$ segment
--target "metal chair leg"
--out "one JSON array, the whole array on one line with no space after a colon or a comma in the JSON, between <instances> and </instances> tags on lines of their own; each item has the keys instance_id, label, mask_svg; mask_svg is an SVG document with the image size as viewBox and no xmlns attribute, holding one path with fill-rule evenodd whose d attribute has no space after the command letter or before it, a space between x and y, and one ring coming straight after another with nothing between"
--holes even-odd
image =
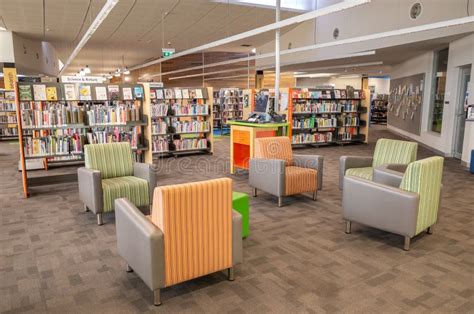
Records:
<instances>
[{"instance_id":1,"label":"metal chair leg","mask_svg":"<svg viewBox=\"0 0 474 314\"><path fill-rule=\"evenodd\" d=\"M83 207L84 207L84 211L87 212L90 210L88 209L87 205L84 204Z\"/></svg>"},{"instance_id":2,"label":"metal chair leg","mask_svg":"<svg viewBox=\"0 0 474 314\"><path fill-rule=\"evenodd\" d=\"M133 272L133 270L128 263L126 266L126 272Z\"/></svg>"},{"instance_id":3,"label":"metal chair leg","mask_svg":"<svg viewBox=\"0 0 474 314\"><path fill-rule=\"evenodd\" d=\"M435 226L430 226L427 230L427 234L432 234L433 232L433 227Z\"/></svg>"},{"instance_id":4,"label":"metal chair leg","mask_svg":"<svg viewBox=\"0 0 474 314\"><path fill-rule=\"evenodd\" d=\"M347 234L351 234L351 221L346 221L345 233Z\"/></svg>"},{"instance_id":5,"label":"metal chair leg","mask_svg":"<svg viewBox=\"0 0 474 314\"><path fill-rule=\"evenodd\" d=\"M279 198L278 196L278 207L282 207L283 199L284 198L280 196Z\"/></svg>"},{"instance_id":6,"label":"metal chair leg","mask_svg":"<svg viewBox=\"0 0 474 314\"><path fill-rule=\"evenodd\" d=\"M234 281L235 277L234 279L234 268L232 267L227 269L228 271L228 280L230 281Z\"/></svg>"},{"instance_id":7,"label":"metal chair leg","mask_svg":"<svg viewBox=\"0 0 474 314\"><path fill-rule=\"evenodd\" d=\"M254 192L253 196L256 197L257 197L257 188L254 188Z\"/></svg>"},{"instance_id":8,"label":"metal chair leg","mask_svg":"<svg viewBox=\"0 0 474 314\"><path fill-rule=\"evenodd\" d=\"M97 224L99 225L103 225L103 220L102 213L98 213L97 216Z\"/></svg>"},{"instance_id":9,"label":"metal chair leg","mask_svg":"<svg viewBox=\"0 0 474 314\"><path fill-rule=\"evenodd\" d=\"M317 199L317 190L316 190L314 191L313 192L313 197L312 197L315 202Z\"/></svg>"},{"instance_id":10,"label":"metal chair leg","mask_svg":"<svg viewBox=\"0 0 474 314\"><path fill-rule=\"evenodd\" d=\"M405 251L409 251L410 247L410 244L411 240L409 236L405 236L404 239L404 249Z\"/></svg>"},{"instance_id":11,"label":"metal chair leg","mask_svg":"<svg viewBox=\"0 0 474 314\"><path fill-rule=\"evenodd\" d=\"M156 289L155 291L154 289L154 305L156 306L160 306L162 304L161 301L161 296L160 289Z\"/></svg>"}]
</instances>

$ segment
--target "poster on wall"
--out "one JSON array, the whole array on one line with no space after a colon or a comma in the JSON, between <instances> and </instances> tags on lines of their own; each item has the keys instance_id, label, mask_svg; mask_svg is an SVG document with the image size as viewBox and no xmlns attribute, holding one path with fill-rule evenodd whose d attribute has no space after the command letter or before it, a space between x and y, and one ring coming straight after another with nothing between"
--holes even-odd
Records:
<instances>
[{"instance_id":1,"label":"poster on wall","mask_svg":"<svg viewBox=\"0 0 474 314\"><path fill-rule=\"evenodd\" d=\"M420 136L421 126L421 119L423 100L423 92L425 80L425 74L423 73L414 75L390 80L390 92L388 105L387 120L389 125Z\"/></svg>"}]
</instances>

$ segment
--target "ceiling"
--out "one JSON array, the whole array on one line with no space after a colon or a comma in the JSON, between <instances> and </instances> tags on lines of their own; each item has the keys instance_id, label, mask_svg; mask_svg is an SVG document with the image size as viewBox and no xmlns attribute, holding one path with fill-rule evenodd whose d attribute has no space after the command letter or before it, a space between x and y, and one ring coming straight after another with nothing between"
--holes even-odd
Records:
<instances>
[{"instance_id":1,"label":"ceiling","mask_svg":"<svg viewBox=\"0 0 474 314\"><path fill-rule=\"evenodd\" d=\"M177 52L274 22L275 16L274 10L266 8L236 5L205 0L120 0L66 72L74 73L86 65L90 66L94 74L103 74L114 70L120 66L131 66L160 57L164 33L164 46L175 48ZM18 33L21 37L51 42L56 49L62 61L66 60L105 2L104 0L0 0L0 13L8 30ZM259 36L252 37L246 42L240 42L221 48L229 51L248 51L254 46L273 39L273 31ZM283 11L281 15L282 20L298 13ZM162 15L166 12L170 13L162 21ZM240 47L244 43L252 47Z\"/></svg>"}]
</instances>

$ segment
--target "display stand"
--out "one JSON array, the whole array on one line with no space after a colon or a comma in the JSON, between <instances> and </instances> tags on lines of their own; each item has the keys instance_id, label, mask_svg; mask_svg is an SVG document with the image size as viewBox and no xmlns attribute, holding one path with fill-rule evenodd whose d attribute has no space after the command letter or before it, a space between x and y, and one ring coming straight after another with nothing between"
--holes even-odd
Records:
<instances>
[{"instance_id":1,"label":"display stand","mask_svg":"<svg viewBox=\"0 0 474 314\"><path fill-rule=\"evenodd\" d=\"M14 140L18 139L18 129L16 111L16 105L15 100L16 96L15 91L0 89L0 140Z\"/></svg>"},{"instance_id":2,"label":"display stand","mask_svg":"<svg viewBox=\"0 0 474 314\"><path fill-rule=\"evenodd\" d=\"M254 141L256 138L277 136L287 136L288 132L288 123L253 123L233 121L229 121L229 125L231 126L230 149L230 173L234 175L236 168L247 170L249 169L249 161L254 155Z\"/></svg>"}]
</instances>

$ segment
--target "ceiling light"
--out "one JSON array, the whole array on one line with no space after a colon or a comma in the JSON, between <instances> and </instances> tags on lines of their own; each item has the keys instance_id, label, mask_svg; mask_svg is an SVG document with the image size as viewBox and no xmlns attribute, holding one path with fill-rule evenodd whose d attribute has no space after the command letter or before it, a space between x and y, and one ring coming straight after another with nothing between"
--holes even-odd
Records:
<instances>
[{"instance_id":1,"label":"ceiling light","mask_svg":"<svg viewBox=\"0 0 474 314\"><path fill-rule=\"evenodd\" d=\"M339 76L339 78L344 79L350 79L357 78L361 78L361 75L343 75Z\"/></svg>"},{"instance_id":2,"label":"ceiling light","mask_svg":"<svg viewBox=\"0 0 474 314\"><path fill-rule=\"evenodd\" d=\"M124 79L127 83L128 82L132 79L128 76L125 76Z\"/></svg>"},{"instance_id":3,"label":"ceiling light","mask_svg":"<svg viewBox=\"0 0 474 314\"><path fill-rule=\"evenodd\" d=\"M0 27L0 31L6 31L7 29L5 27L1 26Z\"/></svg>"},{"instance_id":4,"label":"ceiling light","mask_svg":"<svg viewBox=\"0 0 474 314\"><path fill-rule=\"evenodd\" d=\"M123 73L123 74L127 75L131 73L130 72L128 68L129 67L125 67Z\"/></svg>"},{"instance_id":5,"label":"ceiling light","mask_svg":"<svg viewBox=\"0 0 474 314\"><path fill-rule=\"evenodd\" d=\"M114 76L116 77L120 77L121 76L120 69L118 68L115 73Z\"/></svg>"},{"instance_id":6,"label":"ceiling light","mask_svg":"<svg viewBox=\"0 0 474 314\"><path fill-rule=\"evenodd\" d=\"M295 75L296 78L317 78L330 77L335 75L335 73L315 73L311 74L307 74Z\"/></svg>"},{"instance_id":7,"label":"ceiling light","mask_svg":"<svg viewBox=\"0 0 474 314\"><path fill-rule=\"evenodd\" d=\"M112 79L113 77L111 72L109 72L108 76L107 74L107 79Z\"/></svg>"},{"instance_id":8,"label":"ceiling light","mask_svg":"<svg viewBox=\"0 0 474 314\"><path fill-rule=\"evenodd\" d=\"M251 52L255 54L257 50L255 49L257 48L253 48L252 47Z\"/></svg>"},{"instance_id":9,"label":"ceiling light","mask_svg":"<svg viewBox=\"0 0 474 314\"><path fill-rule=\"evenodd\" d=\"M85 74L90 74L91 72L91 70L87 64L84 70Z\"/></svg>"},{"instance_id":10,"label":"ceiling light","mask_svg":"<svg viewBox=\"0 0 474 314\"><path fill-rule=\"evenodd\" d=\"M86 73L84 69L81 69L79 73L80 76L85 76Z\"/></svg>"}]
</instances>

